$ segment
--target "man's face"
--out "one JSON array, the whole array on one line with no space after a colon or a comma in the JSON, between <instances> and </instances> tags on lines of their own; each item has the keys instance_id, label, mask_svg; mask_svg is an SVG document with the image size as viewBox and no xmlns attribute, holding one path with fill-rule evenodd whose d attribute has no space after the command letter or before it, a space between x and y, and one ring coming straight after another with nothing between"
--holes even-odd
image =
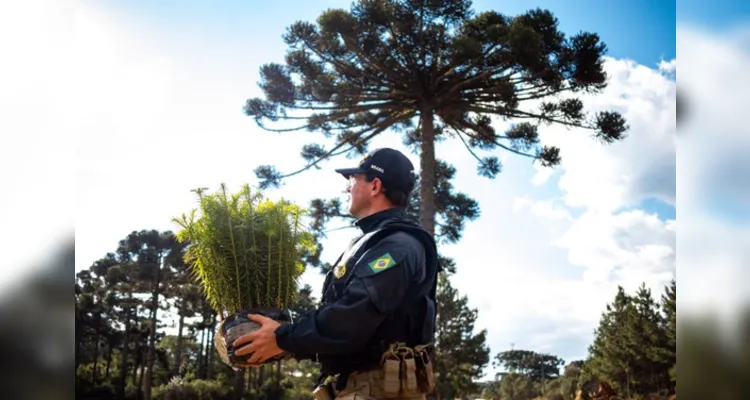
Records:
<instances>
[{"instance_id":1,"label":"man's face","mask_svg":"<svg viewBox=\"0 0 750 400\"><path fill-rule=\"evenodd\" d=\"M374 182L366 182L364 174L356 174L349 177L349 183L347 188L350 198L349 213L357 218L361 218L365 216L364 214L369 210L375 193L374 188Z\"/></svg>"}]
</instances>

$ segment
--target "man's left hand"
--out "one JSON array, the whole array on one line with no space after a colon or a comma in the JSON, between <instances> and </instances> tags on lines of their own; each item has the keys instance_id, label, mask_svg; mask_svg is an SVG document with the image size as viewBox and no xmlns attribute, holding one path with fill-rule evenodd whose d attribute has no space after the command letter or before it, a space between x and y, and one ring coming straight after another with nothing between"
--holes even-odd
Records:
<instances>
[{"instance_id":1,"label":"man's left hand","mask_svg":"<svg viewBox=\"0 0 750 400\"><path fill-rule=\"evenodd\" d=\"M234 341L232 345L236 349L235 354L241 356L253 353L247 363L257 367L266 360L284 352L277 346L275 331L280 325L280 323L270 318L260 315L248 314L249 319L261 325L259 329L241 336Z\"/></svg>"}]
</instances>

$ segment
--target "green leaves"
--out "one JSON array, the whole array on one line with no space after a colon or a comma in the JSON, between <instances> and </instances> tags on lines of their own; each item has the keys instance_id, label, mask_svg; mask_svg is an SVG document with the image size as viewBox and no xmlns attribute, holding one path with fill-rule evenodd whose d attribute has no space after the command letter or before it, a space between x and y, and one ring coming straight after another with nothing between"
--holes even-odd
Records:
<instances>
[{"instance_id":1,"label":"green leaves","mask_svg":"<svg viewBox=\"0 0 750 400\"><path fill-rule=\"evenodd\" d=\"M545 146L541 149L537 151L537 158L543 167L549 167L557 165L561 162L561 158L559 153L560 149L556 147L551 147Z\"/></svg>"},{"instance_id":2,"label":"green leaves","mask_svg":"<svg viewBox=\"0 0 750 400\"><path fill-rule=\"evenodd\" d=\"M266 94L268 101L275 103L279 103L283 105L293 105L296 97L296 89L286 68L278 64L265 64L260 68L261 81L260 86Z\"/></svg>"},{"instance_id":3,"label":"green leaves","mask_svg":"<svg viewBox=\"0 0 750 400\"><path fill-rule=\"evenodd\" d=\"M487 178L494 179L497 174L500 173L502 166L498 158L493 156L494 157L485 157L482 162L478 167L478 174Z\"/></svg>"},{"instance_id":4,"label":"green leaves","mask_svg":"<svg viewBox=\"0 0 750 400\"><path fill-rule=\"evenodd\" d=\"M517 150L524 151L530 150L533 146L539 142L538 136L539 135L537 126L527 122L523 122L523 123L512 125L510 129L506 132L506 137L511 141L511 147Z\"/></svg>"},{"instance_id":5,"label":"green leaves","mask_svg":"<svg viewBox=\"0 0 750 400\"><path fill-rule=\"evenodd\" d=\"M178 241L190 243L184 259L190 264L195 277L200 283L212 308L222 315L235 311L255 307L288 307L295 297L297 280L304 270L301 258L316 251L315 241L312 235L301 227L304 210L283 200L276 202L267 199L263 200L260 192L252 193L246 184L238 193L229 195L223 183L219 192L205 195L204 190L196 191L199 198L201 216L196 216L198 210L192 210L190 214L172 220L183 228L177 234Z\"/></svg>"},{"instance_id":6,"label":"green leaves","mask_svg":"<svg viewBox=\"0 0 750 400\"><path fill-rule=\"evenodd\" d=\"M323 146L318 144L308 144L304 146L301 152L302 158L312 163L315 159L323 156L326 152Z\"/></svg>"},{"instance_id":7,"label":"green leaves","mask_svg":"<svg viewBox=\"0 0 750 400\"><path fill-rule=\"evenodd\" d=\"M624 132L628 129L624 119L619 113L610 112L604 111L606 112L600 112L596 117L596 126L598 130L596 133L596 137L606 143L611 143L625 138Z\"/></svg>"},{"instance_id":8,"label":"green leaves","mask_svg":"<svg viewBox=\"0 0 750 400\"><path fill-rule=\"evenodd\" d=\"M254 171L259 181L259 185L260 189L264 190L271 187L276 188L280 187L281 183L281 173L277 171L275 167L270 165L259 165Z\"/></svg>"}]
</instances>

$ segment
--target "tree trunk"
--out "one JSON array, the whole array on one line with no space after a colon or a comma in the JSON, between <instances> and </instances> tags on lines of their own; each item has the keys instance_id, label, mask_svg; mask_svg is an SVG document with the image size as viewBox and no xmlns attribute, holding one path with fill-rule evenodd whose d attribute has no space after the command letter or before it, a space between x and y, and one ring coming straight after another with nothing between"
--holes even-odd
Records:
<instances>
[{"instance_id":1,"label":"tree trunk","mask_svg":"<svg viewBox=\"0 0 750 400\"><path fill-rule=\"evenodd\" d=\"M141 358L142 360L140 364L140 370L137 387L139 388L139 397L137 398L141 399L142 397L143 392L144 384L145 371L144 371L146 364L143 360L143 350L141 350L142 357Z\"/></svg>"},{"instance_id":2,"label":"tree trunk","mask_svg":"<svg viewBox=\"0 0 750 400\"><path fill-rule=\"evenodd\" d=\"M132 377L131 384L138 387L138 373L139 369L142 364L142 351L140 345L137 343L135 343L134 360L132 371Z\"/></svg>"},{"instance_id":3,"label":"tree trunk","mask_svg":"<svg viewBox=\"0 0 750 400\"><path fill-rule=\"evenodd\" d=\"M146 361L146 372L144 392L144 398L147 400L151 400L151 389L153 381L153 368L155 356L155 342L157 331L157 319L159 303L159 292L162 264L162 255L160 254L157 261L155 283L153 291L152 301L153 311L152 309L150 332Z\"/></svg>"},{"instance_id":4,"label":"tree trunk","mask_svg":"<svg viewBox=\"0 0 750 400\"><path fill-rule=\"evenodd\" d=\"M128 349L129 343L128 341L129 337L128 333L130 328L130 310L126 310L126 315L125 328L123 336L123 343L121 353L120 381L120 386L118 389L118 394L117 398L120 400L125 400L125 392L128 369Z\"/></svg>"},{"instance_id":5,"label":"tree trunk","mask_svg":"<svg viewBox=\"0 0 750 400\"><path fill-rule=\"evenodd\" d=\"M234 383L234 388L233 398L236 400L241 400L244 392L244 370L234 371L235 378Z\"/></svg>"},{"instance_id":6,"label":"tree trunk","mask_svg":"<svg viewBox=\"0 0 750 400\"><path fill-rule=\"evenodd\" d=\"M142 354L140 337L134 341L133 373L132 380L132 384L137 387L138 367L142 362L141 358ZM140 330L138 310L137 307L133 319L134 324L140 335Z\"/></svg>"},{"instance_id":7,"label":"tree trunk","mask_svg":"<svg viewBox=\"0 0 750 400\"><path fill-rule=\"evenodd\" d=\"M201 327L200 332L200 348L198 356L198 362L197 366L198 372L198 378L205 379L203 364L205 346L202 345L205 343L205 337L206 329Z\"/></svg>"},{"instance_id":8,"label":"tree trunk","mask_svg":"<svg viewBox=\"0 0 750 400\"><path fill-rule=\"evenodd\" d=\"M259 368L258 380L258 384L257 386L259 390L262 388L265 379L265 375L266 365L264 365Z\"/></svg>"},{"instance_id":9,"label":"tree trunk","mask_svg":"<svg viewBox=\"0 0 750 400\"><path fill-rule=\"evenodd\" d=\"M253 389L253 385L254 381L253 382L255 368L248 368L247 371L248 373L246 390L249 392Z\"/></svg>"},{"instance_id":10,"label":"tree trunk","mask_svg":"<svg viewBox=\"0 0 750 400\"><path fill-rule=\"evenodd\" d=\"M82 354L81 353L81 342L83 329L80 315L80 311L78 307L78 301L76 298L75 309L76 316L75 323L75 370L77 374L79 365L81 361Z\"/></svg>"},{"instance_id":11,"label":"tree trunk","mask_svg":"<svg viewBox=\"0 0 750 400\"><path fill-rule=\"evenodd\" d=\"M627 398L630 398L630 372L628 367L627 366L625 370L626 378L626 394Z\"/></svg>"},{"instance_id":12,"label":"tree trunk","mask_svg":"<svg viewBox=\"0 0 750 400\"><path fill-rule=\"evenodd\" d=\"M208 380L213 378L213 373L212 375L213 370L212 366L213 364L215 351L212 351L213 346L212 345L214 341L214 335L215 331L211 328L208 333L208 340L206 346L207 357L206 358L206 368Z\"/></svg>"},{"instance_id":13,"label":"tree trunk","mask_svg":"<svg viewBox=\"0 0 750 400\"><path fill-rule=\"evenodd\" d=\"M214 357L216 355L216 351L214 349L214 337L216 334L216 313L212 312L210 321L211 321L210 327L208 333L208 341L206 344L206 356L207 360L206 365L206 370L208 374L209 379L212 379L213 375L213 371Z\"/></svg>"},{"instance_id":14,"label":"tree trunk","mask_svg":"<svg viewBox=\"0 0 750 400\"><path fill-rule=\"evenodd\" d=\"M436 179L436 164L434 126L433 113L432 109L425 108L421 113L422 136L421 141L420 174L420 221L422 228L434 236L435 233L435 214L436 210L434 190Z\"/></svg>"},{"instance_id":15,"label":"tree trunk","mask_svg":"<svg viewBox=\"0 0 750 400\"><path fill-rule=\"evenodd\" d=\"M100 337L98 333L96 333L94 339L94 343L95 347L94 354L94 358L92 374L92 382L97 385L98 373L98 369L99 353L100 353L99 349Z\"/></svg>"},{"instance_id":16,"label":"tree trunk","mask_svg":"<svg viewBox=\"0 0 750 400\"><path fill-rule=\"evenodd\" d=\"M110 374L110 368L112 359L112 355L113 351L112 341L110 339L108 346L107 362L106 366L105 375L105 379L109 380Z\"/></svg>"},{"instance_id":17,"label":"tree trunk","mask_svg":"<svg viewBox=\"0 0 750 400\"><path fill-rule=\"evenodd\" d=\"M185 317L181 311L180 316L178 330L178 334L177 338L175 354L175 361L174 370L173 374L176 375L180 374L180 369L182 360L183 334L184 321Z\"/></svg>"}]
</instances>

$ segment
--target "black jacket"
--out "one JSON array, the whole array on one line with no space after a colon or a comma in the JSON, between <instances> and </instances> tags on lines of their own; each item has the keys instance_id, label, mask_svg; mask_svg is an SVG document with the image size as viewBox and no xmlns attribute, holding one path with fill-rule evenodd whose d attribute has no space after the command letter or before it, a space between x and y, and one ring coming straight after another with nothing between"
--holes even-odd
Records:
<instances>
[{"instance_id":1,"label":"black jacket","mask_svg":"<svg viewBox=\"0 0 750 400\"><path fill-rule=\"evenodd\" d=\"M388 344L398 341L412 345L432 343L436 311L435 296L438 267L436 245L431 235L407 219L403 209L389 209L361 219L357 223L363 234L353 241L328 274L324 286L321 307L310 312L294 323L281 326L276 332L278 346L298 359L308 358L321 362L323 371L333 374L375 367L380 363L380 355Z\"/></svg>"}]
</instances>

